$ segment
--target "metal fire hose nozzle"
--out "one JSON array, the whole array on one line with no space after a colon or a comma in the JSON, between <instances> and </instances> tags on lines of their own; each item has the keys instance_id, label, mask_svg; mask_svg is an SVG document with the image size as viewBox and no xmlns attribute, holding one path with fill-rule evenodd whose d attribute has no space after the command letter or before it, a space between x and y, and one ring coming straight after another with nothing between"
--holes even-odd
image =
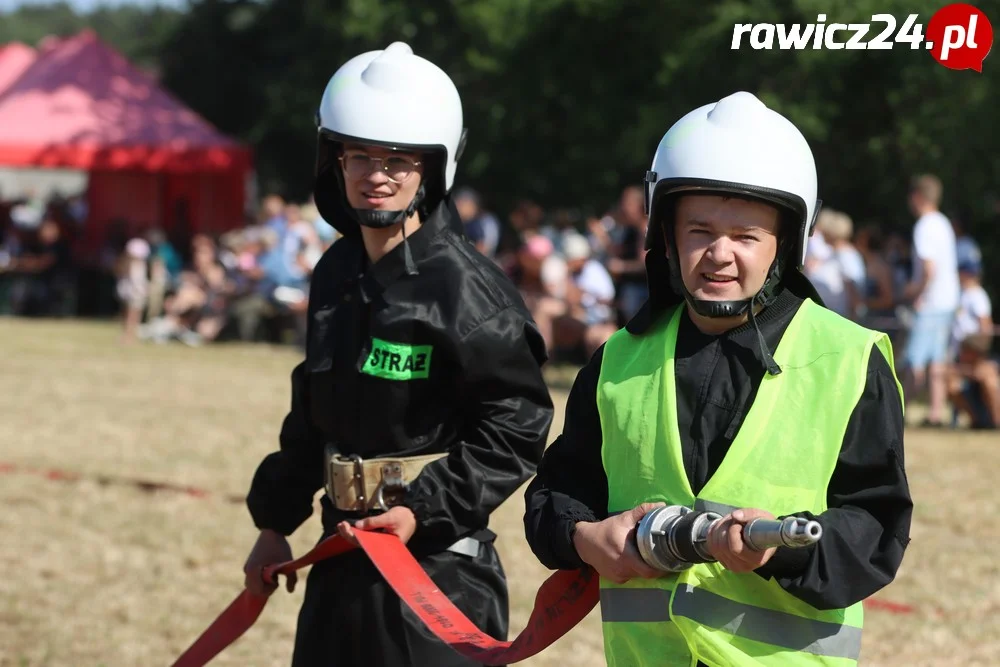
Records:
<instances>
[{"instance_id":1,"label":"metal fire hose nozzle","mask_svg":"<svg viewBox=\"0 0 1000 667\"><path fill-rule=\"evenodd\" d=\"M723 518L720 514L706 511L695 511L683 506L668 506L653 510L644 516L636 529L636 541L638 550L644 561L650 566L665 572L680 572L694 564L716 561L707 550L707 536L712 525ZM822 527L818 522L796 517L789 517L782 520L754 519L743 528L743 539L747 546L756 551L762 551L772 547L802 548L818 542L822 535Z\"/></svg>"},{"instance_id":2,"label":"metal fire hose nozzle","mask_svg":"<svg viewBox=\"0 0 1000 667\"><path fill-rule=\"evenodd\" d=\"M788 517L782 520L775 520L755 519L743 528L743 541L752 549L756 551L763 551L769 548L783 546L793 548L803 548L815 543L822 537L822 527L818 522L799 517Z\"/></svg>"}]
</instances>

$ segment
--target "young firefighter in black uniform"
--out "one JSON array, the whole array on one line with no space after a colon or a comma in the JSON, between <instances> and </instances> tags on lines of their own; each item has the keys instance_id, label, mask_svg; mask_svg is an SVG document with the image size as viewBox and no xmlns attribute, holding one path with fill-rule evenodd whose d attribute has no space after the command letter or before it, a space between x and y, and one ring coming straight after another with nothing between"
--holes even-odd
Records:
<instances>
[{"instance_id":1,"label":"young firefighter in black uniform","mask_svg":"<svg viewBox=\"0 0 1000 667\"><path fill-rule=\"evenodd\" d=\"M347 62L329 81L318 112L319 140L315 200L322 216L343 234L316 266L311 284L307 357L292 373L292 406L280 433L280 450L264 458L254 477L247 503L260 536L246 563L246 584L254 593L270 594L260 580L262 566L291 558L287 537L311 515L314 494L326 484L322 500L324 537L338 532L353 540L352 527L390 531L404 541L437 585L481 629L502 640L509 630L506 579L487 527L490 514L534 473L549 432L553 408L539 368L545 361L544 344L513 284L468 242L449 194L465 137L459 94L446 73L399 42L382 51L367 52ZM300 615L292 664L296 667L370 667L474 665L432 635L390 589L361 550L356 550L312 566Z\"/></svg>"},{"instance_id":2,"label":"young firefighter in black uniform","mask_svg":"<svg viewBox=\"0 0 1000 667\"><path fill-rule=\"evenodd\" d=\"M800 269L818 205L815 167L811 150L797 128L748 93L738 93L688 113L662 138L647 179L650 211L646 259L650 298L638 314L605 344L578 375L569 398L563 432L549 449L526 493L525 536L541 562L554 570L592 566L601 576L601 608L608 665L739 665L854 665L860 651L863 600L893 580L907 546L912 506L904 469L902 399L887 339L827 311ZM637 523L658 503L719 512L725 518L709 533L707 545L716 562L697 563L680 575L662 573L644 564L633 541ZM751 550L742 541L742 527L753 518L814 517L823 526L822 538L810 548Z\"/></svg>"}]
</instances>

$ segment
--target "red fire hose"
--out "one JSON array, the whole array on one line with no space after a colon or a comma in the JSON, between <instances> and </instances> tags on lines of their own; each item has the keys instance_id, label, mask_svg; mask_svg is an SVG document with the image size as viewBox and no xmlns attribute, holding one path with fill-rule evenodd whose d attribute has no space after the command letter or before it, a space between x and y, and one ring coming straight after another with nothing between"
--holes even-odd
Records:
<instances>
[{"instance_id":1,"label":"red fire hose","mask_svg":"<svg viewBox=\"0 0 1000 667\"><path fill-rule=\"evenodd\" d=\"M392 535L354 529L360 546L397 594L437 637L461 654L487 665L501 665L522 661L540 652L571 630L596 606L599 598L599 578L594 570L556 571L539 589L531 615L525 629L512 641L500 641L480 631L437 587L399 539ZM171 667L202 667L247 631L263 611L268 598L257 597L244 590ZM274 583L276 575L289 573L355 548L350 542L337 535L326 539L300 558L266 568L263 576L267 582Z\"/></svg>"},{"instance_id":2,"label":"red fire hose","mask_svg":"<svg viewBox=\"0 0 1000 667\"><path fill-rule=\"evenodd\" d=\"M362 548L397 594L439 638L460 653L488 665L516 663L537 654L556 641L581 621L596 605L599 599L599 577L593 570L557 571L545 581L536 596L534 607L526 627L512 642L499 641L480 631L437 588L408 550L395 536L356 529L353 530ZM269 599L256 597L244 590L171 667L202 667L245 633L256 621ZM358 547L337 535L326 539L300 558L265 568L264 579L272 583L277 575L289 573ZM154 481L98 475L94 478L101 484L115 483L131 485L146 491L175 491L206 499L214 494L203 489ZM72 482L82 478L80 474L57 469L39 469L0 462L0 474L34 473L51 480ZM914 614L918 610L911 605L871 598L864 600L865 607L895 614ZM224 496L230 502L243 502L239 496Z\"/></svg>"}]
</instances>

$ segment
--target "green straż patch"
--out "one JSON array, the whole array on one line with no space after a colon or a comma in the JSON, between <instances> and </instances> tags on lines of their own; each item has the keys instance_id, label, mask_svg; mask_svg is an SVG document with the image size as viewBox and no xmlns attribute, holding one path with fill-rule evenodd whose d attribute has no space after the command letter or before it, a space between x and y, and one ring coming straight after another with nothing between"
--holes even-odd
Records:
<instances>
[{"instance_id":1,"label":"green stra\u017c patch","mask_svg":"<svg viewBox=\"0 0 1000 667\"><path fill-rule=\"evenodd\" d=\"M392 342L373 337L371 350L362 369L364 373L389 380L406 381L420 379L426 379L429 375L432 350L432 345L411 345Z\"/></svg>"}]
</instances>

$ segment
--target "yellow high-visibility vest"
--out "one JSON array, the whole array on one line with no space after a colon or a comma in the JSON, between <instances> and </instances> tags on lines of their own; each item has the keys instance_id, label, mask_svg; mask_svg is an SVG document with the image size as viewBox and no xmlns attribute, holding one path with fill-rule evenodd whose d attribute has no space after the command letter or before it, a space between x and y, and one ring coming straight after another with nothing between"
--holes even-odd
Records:
<instances>
[{"instance_id":1,"label":"yellow high-visibility vest","mask_svg":"<svg viewBox=\"0 0 1000 667\"><path fill-rule=\"evenodd\" d=\"M692 492L684 467L677 420L674 363L677 335L683 304L666 315L655 330L637 337L623 328L611 337L604 349L597 399L603 438L602 455L609 486L609 513L626 511L648 501L727 513L737 507L761 508L779 516L806 510L820 515L826 508L827 490L851 415L864 389L870 355L877 346L893 368L892 348L886 335L855 324L807 299L795 314L773 355L783 372L775 376L765 374L752 405L720 467L697 496ZM860 602L845 609L819 610L786 592L777 583L753 573L734 574L717 563L707 563L658 579L634 579L623 585L601 579L601 607L607 663L612 667L693 665L699 660L712 667L854 667L860 654L864 610Z\"/></svg>"}]
</instances>

